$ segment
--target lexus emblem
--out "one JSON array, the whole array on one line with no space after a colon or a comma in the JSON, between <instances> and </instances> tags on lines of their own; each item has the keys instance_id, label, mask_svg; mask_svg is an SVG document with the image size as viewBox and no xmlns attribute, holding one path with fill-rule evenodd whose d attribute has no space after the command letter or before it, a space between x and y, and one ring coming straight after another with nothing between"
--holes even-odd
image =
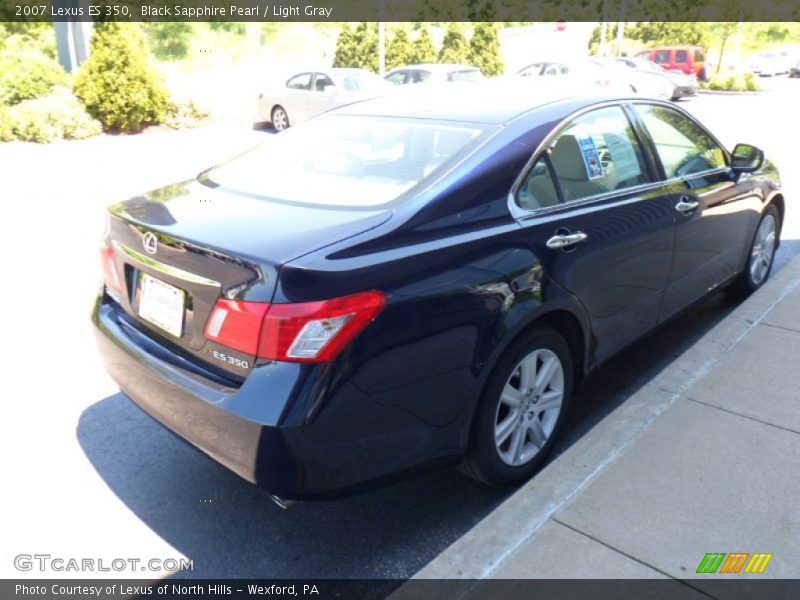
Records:
<instances>
[{"instance_id":1,"label":"lexus emblem","mask_svg":"<svg viewBox=\"0 0 800 600\"><path fill-rule=\"evenodd\" d=\"M143 236L142 243L145 251L150 254L154 254L157 252L158 244L158 240L155 234L151 232L148 232Z\"/></svg>"}]
</instances>

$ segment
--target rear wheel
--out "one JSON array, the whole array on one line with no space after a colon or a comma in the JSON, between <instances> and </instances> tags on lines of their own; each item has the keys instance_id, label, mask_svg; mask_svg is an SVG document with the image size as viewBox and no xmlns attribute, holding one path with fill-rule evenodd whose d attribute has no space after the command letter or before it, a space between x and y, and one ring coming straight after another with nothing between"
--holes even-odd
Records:
<instances>
[{"instance_id":1,"label":"rear wheel","mask_svg":"<svg viewBox=\"0 0 800 600\"><path fill-rule=\"evenodd\" d=\"M573 376L571 355L566 341L555 329L541 325L528 332L501 358L487 384L475 415L469 451L462 468L469 475L488 484L501 486L519 483L531 477L545 460L561 428L566 410L572 395Z\"/></svg>"},{"instance_id":2,"label":"rear wheel","mask_svg":"<svg viewBox=\"0 0 800 600\"><path fill-rule=\"evenodd\" d=\"M274 107L271 114L273 127L278 131L282 131L286 129L290 126L288 115L282 107L278 105Z\"/></svg>"},{"instance_id":3,"label":"rear wheel","mask_svg":"<svg viewBox=\"0 0 800 600\"><path fill-rule=\"evenodd\" d=\"M769 205L765 210L758 225L751 245L746 268L731 285L728 291L730 295L736 299L743 298L760 288L766 281L770 274L779 237L780 221L778 211L774 205Z\"/></svg>"}]
</instances>

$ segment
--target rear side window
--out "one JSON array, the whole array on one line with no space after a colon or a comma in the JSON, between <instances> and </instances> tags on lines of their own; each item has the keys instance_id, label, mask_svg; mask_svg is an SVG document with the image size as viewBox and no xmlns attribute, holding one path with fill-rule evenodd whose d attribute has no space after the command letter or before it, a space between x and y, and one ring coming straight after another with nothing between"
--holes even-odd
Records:
<instances>
[{"instance_id":1,"label":"rear side window","mask_svg":"<svg viewBox=\"0 0 800 600\"><path fill-rule=\"evenodd\" d=\"M658 64L666 64L670 62L670 50L657 50L654 54L653 61Z\"/></svg>"},{"instance_id":2,"label":"rear side window","mask_svg":"<svg viewBox=\"0 0 800 600\"><path fill-rule=\"evenodd\" d=\"M725 155L723 150L704 129L687 116L673 109L661 106L641 104L636 107L655 145L667 178L678 177L706 171L726 166Z\"/></svg>"},{"instance_id":3,"label":"rear side window","mask_svg":"<svg viewBox=\"0 0 800 600\"><path fill-rule=\"evenodd\" d=\"M639 143L622 108L610 107L593 111L577 118L557 135L548 149L549 158L563 197L566 202L647 183L651 180Z\"/></svg>"},{"instance_id":4,"label":"rear side window","mask_svg":"<svg viewBox=\"0 0 800 600\"><path fill-rule=\"evenodd\" d=\"M685 64L688 60L688 52L685 50L677 50L675 54L675 60L676 64Z\"/></svg>"}]
</instances>

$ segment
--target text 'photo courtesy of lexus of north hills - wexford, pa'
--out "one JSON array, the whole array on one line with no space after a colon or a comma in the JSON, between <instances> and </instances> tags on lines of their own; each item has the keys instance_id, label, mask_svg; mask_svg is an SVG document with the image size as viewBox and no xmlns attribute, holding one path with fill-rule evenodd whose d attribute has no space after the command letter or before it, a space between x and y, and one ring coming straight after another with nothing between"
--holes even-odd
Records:
<instances>
[{"instance_id":1,"label":"text 'photo courtesy of lexus of north hills - wexford, pa'","mask_svg":"<svg viewBox=\"0 0 800 600\"><path fill-rule=\"evenodd\" d=\"M534 88L524 81L471 82L468 95L456 83L431 95L423 90L353 103L285 129L254 149L187 181L110 206L101 252L104 280L92 316L106 367L124 393L163 425L279 501L331 497L363 490L431 468L454 465L489 485L512 485L530 478L542 464L559 432L577 385L612 355L716 289L744 297L768 280L785 210L778 173L759 149L744 143L727 150L703 125L673 103L636 97L587 97Z\"/></svg>"}]
</instances>

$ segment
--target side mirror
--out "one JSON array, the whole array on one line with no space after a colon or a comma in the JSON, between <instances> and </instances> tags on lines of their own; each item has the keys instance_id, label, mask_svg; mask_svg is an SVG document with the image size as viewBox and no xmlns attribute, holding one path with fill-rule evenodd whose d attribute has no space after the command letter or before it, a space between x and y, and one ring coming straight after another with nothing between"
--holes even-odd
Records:
<instances>
[{"instance_id":1,"label":"side mirror","mask_svg":"<svg viewBox=\"0 0 800 600\"><path fill-rule=\"evenodd\" d=\"M731 162L731 168L735 171L741 173L746 173L756 171L762 167L764 163L764 155L763 151L753 146L746 144L737 144L733 150Z\"/></svg>"}]
</instances>

